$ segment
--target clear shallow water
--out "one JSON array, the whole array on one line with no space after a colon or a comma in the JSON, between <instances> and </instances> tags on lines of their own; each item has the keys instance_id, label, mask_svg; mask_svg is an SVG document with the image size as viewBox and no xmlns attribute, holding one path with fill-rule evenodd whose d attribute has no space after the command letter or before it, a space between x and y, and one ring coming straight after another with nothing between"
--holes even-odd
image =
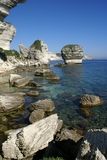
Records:
<instances>
[{"instance_id":1,"label":"clear shallow water","mask_svg":"<svg viewBox=\"0 0 107 160\"><path fill-rule=\"evenodd\" d=\"M67 126L85 128L96 128L107 127L107 61L105 60L98 60L94 61L86 61L82 63L84 64L73 65L60 68L61 67L52 67L55 73L61 77L60 83L51 85L52 84L47 84L43 87L46 92L47 90L47 96L52 97L56 103L57 108L56 109L59 115L64 121ZM104 100L104 104L102 106L94 107L90 109L87 109L83 110L80 108L79 101L78 101L81 95L85 94L85 93L98 95L99 96Z\"/></svg>"},{"instance_id":2,"label":"clear shallow water","mask_svg":"<svg viewBox=\"0 0 107 160\"><path fill-rule=\"evenodd\" d=\"M21 73L23 74L34 78L35 81L41 84L41 87L40 87L36 89L40 91L40 96L35 98L33 98L26 96L25 99L25 109L20 113L16 116L11 117L10 125L14 128L16 128L20 126L21 125L27 125L28 123L27 119L28 115L26 111L27 106L31 103L39 99L48 98L52 98L56 104L56 108L55 112L57 112L60 118L64 120L65 125L70 127L83 128L87 129L88 128L98 128L107 127L107 61L99 60L95 60L97 61L86 61L82 64L67 66L60 68L62 67L54 67L55 62L51 63L51 67L56 74L62 78L57 83L38 77L34 77L34 73ZM94 107L90 109L88 109L82 110L79 104L79 99L84 93L99 95L104 100L104 104L102 106ZM5 86L0 86L0 91L1 93L21 91L26 92L33 89L35 90L35 88L25 88L20 89L9 87L8 84L3 85ZM20 125L19 126L15 125L15 123Z\"/></svg>"}]
</instances>

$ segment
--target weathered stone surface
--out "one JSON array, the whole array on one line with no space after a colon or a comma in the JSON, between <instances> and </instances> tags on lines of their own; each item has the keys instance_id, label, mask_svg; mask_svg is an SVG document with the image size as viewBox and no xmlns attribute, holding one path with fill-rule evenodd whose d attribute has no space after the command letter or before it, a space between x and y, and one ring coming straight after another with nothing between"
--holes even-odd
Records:
<instances>
[{"instance_id":1,"label":"weathered stone surface","mask_svg":"<svg viewBox=\"0 0 107 160\"><path fill-rule=\"evenodd\" d=\"M71 140L77 143L83 136L80 134L79 134L77 130L72 130L74 129L68 130L70 129L63 128L60 133L58 133L56 138L57 140L58 141Z\"/></svg>"},{"instance_id":2,"label":"weathered stone surface","mask_svg":"<svg viewBox=\"0 0 107 160\"><path fill-rule=\"evenodd\" d=\"M71 45L67 45L62 48L61 53L63 59L66 64L77 63L82 63L83 53L84 55L83 50L79 45L75 44L69 44Z\"/></svg>"},{"instance_id":3,"label":"weathered stone surface","mask_svg":"<svg viewBox=\"0 0 107 160\"><path fill-rule=\"evenodd\" d=\"M28 85L30 80L27 78L23 78L15 80L13 86L18 87L23 87L27 85Z\"/></svg>"},{"instance_id":4,"label":"weathered stone surface","mask_svg":"<svg viewBox=\"0 0 107 160\"><path fill-rule=\"evenodd\" d=\"M21 3L25 1L26 0L0 0L0 20L3 20L7 15L8 17L10 9L14 7L19 3Z\"/></svg>"},{"instance_id":5,"label":"weathered stone surface","mask_svg":"<svg viewBox=\"0 0 107 160\"><path fill-rule=\"evenodd\" d=\"M49 75L53 73L51 73L52 71L48 68L40 68L42 67L38 68L35 70L35 76L41 76L46 77L51 76Z\"/></svg>"},{"instance_id":6,"label":"weathered stone surface","mask_svg":"<svg viewBox=\"0 0 107 160\"><path fill-rule=\"evenodd\" d=\"M10 9L14 7L19 3L25 1L23 0L0 0L0 48L2 48L6 50L10 50L10 44L14 36L15 36L16 30L14 26L6 22L3 22L4 18L8 15L9 15L9 13Z\"/></svg>"},{"instance_id":7,"label":"weathered stone surface","mask_svg":"<svg viewBox=\"0 0 107 160\"><path fill-rule=\"evenodd\" d=\"M80 103L82 106L94 106L102 104L102 101L100 97L98 96L86 94L81 98Z\"/></svg>"},{"instance_id":8,"label":"weathered stone surface","mask_svg":"<svg viewBox=\"0 0 107 160\"><path fill-rule=\"evenodd\" d=\"M38 96L39 94L39 92L37 91L30 91L25 94L28 96Z\"/></svg>"},{"instance_id":9,"label":"weathered stone surface","mask_svg":"<svg viewBox=\"0 0 107 160\"><path fill-rule=\"evenodd\" d=\"M55 109L55 105L53 101L50 99L45 99L43 100L39 100L36 102L31 104L31 107L29 108L31 112L32 111L38 109L43 109L45 113L46 112L51 112Z\"/></svg>"},{"instance_id":10,"label":"weathered stone surface","mask_svg":"<svg viewBox=\"0 0 107 160\"><path fill-rule=\"evenodd\" d=\"M7 94L5 95L0 95L0 112L9 112L10 110L14 110L19 108L20 107L24 105L24 100L23 96L19 95L15 95L11 94L12 95L8 94L10 95Z\"/></svg>"},{"instance_id":11,"label":"weathered stone surface","mask_svg":"<svg viewBox=\"0 0 107 160\"><path fill-rule=\"evenodd\" d=\"M28 59L32 59L37 61L41 64L48 64L50 60L60 60L61 58L54 53L48 51L48 45L41 40L36 40L31 46L30 48L26 48L25 46L21 44L20 46L19 44L19 49L22 56L23 57Z\"/></svg>"},{"instance_id":12,"label":"weathered stone surface","mask_svg":"<svg viewBox=\"0 0 107 160\"><path fill-rule=\"evenodd\" d=\"M44 118L45 116L45 112L41 109L36 109L38 110L34 110L31 114L29 118L30 123L33 123Z\"/></svg>"},{"instance_id":13,"label":"weathered stone surface","mask_svg":"<svg viewBox=\"0 0 107 160\"><path fill-rule=\"evenodd\" d=\"M19 50L22 55L22 57L27 58L28 58L28 56L30 52L29 48L27 48L22 44L19 45Z\"/></svg>"},{"instance_id":14,"label":"weathered stone surface","mask_svg":"<svg viewBox=\"0 0 107 160\"><path fill-rule=\"evenodd\" d=\"M60 132L61 128L62 130L63 124L63 120L58 119L60 120L58 120L58 125L57 132Z\"/></svg>"},{"instance_id":15,"label":"weathered stone surface","mask_svg":"<svg viewBox=\"0 0 107 160\"><path fill-rule=\"evenodd\" d=\"M7 141L6 141L3 143L2 148L4 158L13 159L21 159L26 158L32 155L38 151L43 149L47 147L49 142L51 142L52 141L57 129L58 123L58 118L56 114L55 114L32 124L26 127L10 132Z\"/></svg>"},{"instance_id":16,"label":"weathered stone surface","mask_svg":"<svg viewBox=\"0 0 107 160\"><path fill-rule=\"evenodd\" d=\"M38 83L32 80L30 80L29 85L30 86L35 87L39 87L42 86Z\"/></svg>"},{"instance_id":17,"label":"weathered stone surface","mask_svg":"<svg viewBox=\"0 0 107 160\"><path fill-rule=\"evenodd\" d=\"M54 81L59 81L60 79L60 77L56 75L53 73L49 75L46 77L46 79Z\"/></svg>"},{"instance_id":18,"label":"weathered stone surface","mask_svg":"<svg viewBox=\"0 0 107 160\"><path fill-rule=\"evenodd\" d=\"M29 48L38 50L45 54L46 53L48 53L48 45L44 43L44 42L40 40L36 40L31 46L31 47Z\"/></svg>"},{"instance_id":19,"label":"weathered stone surface","mask_svg":"<svg viewBox=\"0 0 107 160\"><path fill-rule=\"evenodd\" d=\"M10 44L15 35L16 31L15 27L12 25L6 22L1 22L0 20L0 48L2 48L6 50L9 50L10 48Z\"/></svg>"},{"instance_id":20,"label":"weathered stone surface","mask_svg":"<svg viewBox=\"0 0 107 160\"><path fill-rule=\"evenodd\" d=\"M9 81L10 84L13 85L14 85L15 80L23 78L21 77L23 76L16 74L10 74Z\"/></svg>"},{"instance_id":21,"label":"weathered stone surface","mask_svg":"<svg viewBox=\"0 0 107 160\"><path fill-rule=\"evenodd\" d=\"M9 81L12 86L19 87L25 87L23 86L29 85L30 79L29 78L25 78L20 75L16 74L10 74L10 76Z\"/></svg>"},{"instance_id":22,"label":"weathered stone surface","mask_svg":"<svg viewBox=\"0 0 107 160\"><path fill-rule=\"evenodd\" d=\"M105 129L94 129L89 130L85 136L80 148L80 151L79 152L76 160L83 160L84 158L88 160L88 159L91 160L106 160L107 158L107 152L106 154L107 148L107 128L103 128Z\"/></svg>"}]
</instances>

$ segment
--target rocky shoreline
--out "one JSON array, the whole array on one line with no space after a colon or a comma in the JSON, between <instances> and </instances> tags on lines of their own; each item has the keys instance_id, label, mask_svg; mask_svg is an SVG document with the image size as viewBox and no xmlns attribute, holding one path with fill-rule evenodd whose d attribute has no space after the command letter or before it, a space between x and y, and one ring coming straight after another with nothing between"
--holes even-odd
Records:
<instances>
[{"instance_id":1,"label":"rocky shoreline","mask_svg":"<svg viewBox=\"0 0 107 160\"><path fill-rule=\"evenodd\" d=\"M52 83L60 83L60 77L53 72L50 67L49 62L52 60L61 60L63 57L65 64L59 65L62 67L76 60L76 62L82 62L83 54L82 48L78 45L68 45L63 48L61 52L62 54L62 58L56 54L51 53L49 52L47 44L40 40L36 40L28 49L23 44L19 45L19 53L14 50L10 50L10 43L15 35L16 30L14 26L9 23L4 21L5 17L9 14L9 10L16 6L19 3L25 2L22 0L1 0L0 3L0 83L3 88L3 93L0 94L0 160L14 160L12 159L21 160L44 160L48 159L75 160L81 160L85 159L89 160L93 159L98 160L107 160L107 152L106 154L107 146L106 142L107 138L107 128L99 129L88 130L81 128L75 128L72 126L66 127L63 120L59 119L58 115L55 110L56 106L52 98L46 98L40 97L42 91L40 90L41 85L35 79L40 78L47 81L52 85ZM94 106L103 104L103 100L99 96L85 94L79 99L80 107L86 114L85 109L89 109ZM9 91L5 90L4 84L8 86L8 90ZM31 98L28 103L25 101L28 101L28 97L32 97Z\"/></svg>"},{"instance_id":2,"label":"rocky shoreline","mask_svg":"<svg viewBox=\"0 0 107 160\"><path fill-rule=\"evenodd\" d=\"M90 139L86 137L89 131L82 129L72 128L72 126L68 126L71 128L66 128L62 120L58 120L58 116L54 113L55 105L53 99L39 99L38 95L42 93L39 90L40 84L36 82L33 78L25 77L20 74L22 69L23 73L27 70L33 73L35 77L39 78L40 77L49 80L51 76L51 81L59 82L60 78L55 78L56 76L51 70L47 64L36 67L19 68L16 73L16 68L14 71L15 73L8 73L8 83L10 88L16 88L20 91L14 93L2 94L0 97L0 111L2 116L1 121L1 133L3 138L1 146L1 156L3 160L14 159L44 159L43 157L59 157L63 159L71 160L78 159L82 159L85 157L90 158L88 157L105 158L106 160L106 154L97 149L97 145L99 145L99 140L96 144L96 148L91 150L88 146L94 145ZM102 102L99 97L92 95L87 95L87 94L80 98L81 109L101 104ZM27 123L23 124L17 124L15 128L10 126L11 124L11 119L18 114L21 116L24 112L25 116L26 114L25 119ZM26 96L36 97L35 101L26 106L25 101ZM29 92L20 92L21 88L30 88ZM102 131L106 136L106 128L102 130L98 130L98 134L103 134ZM94 138L93 136L97 136L96 130L92 130L92 134L90 135ZM33 141L29 139L33 137L31 136L35 137L35 140ZM35 125L34 133L31 132ZM42 140L43 137L43 142Z\"/></svg>"}]
</instances>

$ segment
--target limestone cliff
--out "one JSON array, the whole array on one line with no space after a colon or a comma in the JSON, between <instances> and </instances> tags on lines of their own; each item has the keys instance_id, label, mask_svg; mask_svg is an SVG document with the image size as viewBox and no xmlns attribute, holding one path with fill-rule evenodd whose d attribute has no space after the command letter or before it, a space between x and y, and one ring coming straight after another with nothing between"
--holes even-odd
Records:
<instances>
[{"instance_id":1,"label":"limestone cliff","mask_svg":"<svg viewBox=\"0 0 107 160\"><path fill-rule=\"evenodd\" d=\"M5 17L9 15L9 11L19 3L23 2L23 0L0 0L0 48L7 49L5 50L10 50L10 44L15 35L16 31L15 27L12 25L6 22L4 22Z\"/></svg>"}]
</instances>

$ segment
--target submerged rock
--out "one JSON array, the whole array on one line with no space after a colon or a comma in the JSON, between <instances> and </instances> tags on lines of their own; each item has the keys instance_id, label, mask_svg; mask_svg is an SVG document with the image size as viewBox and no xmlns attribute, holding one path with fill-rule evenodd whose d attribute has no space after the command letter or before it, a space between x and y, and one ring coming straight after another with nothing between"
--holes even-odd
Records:
<instances>
[{"instance_id":1,"label":"submerged rock","mask_svg":"<svg viewBox=\"0 0 107 160\"><path fill-rule=\"evenodd\" d=\"M76 160L83 160L84 158L88 160L88 159L91 160L106 160L107 158L107 152L106 154L107 148L107 129L105 128L103 129L94 129L89 130L85 136L80 148L80 151L79 152Z\"/></svg>"},{"instance_id":2,"label":"submerged rock","mask_svg":"<svg viewBox=\"0 0 107 160\"><path fill-rule=\"evenodd\" d=\"M37 102L31 104L31 107L28 109L31 111L35 110L40 109L44 110L44 112L51 112L55 109L55 105L53 101L50 99L46 99L42 100L38 100Z\"/></svg>"},{"instance_id":3,"label":"submerged rock","mask_svg":"<svg viewBox=\"0 0 107 160\"><path fill-rule=\"evenodd\" d=\"M24 97L20 95L16 95L10 94L11 95L6 94L4 95L0 95L0 112L8 112L12 110L15 110L24 105Z\"/></svg>"},{"instance_id":4,"label":"submerged rock","mask_svg":"<svg viewBox=\"0 0 107 160\"><path fill-rule=\"evenodd\" d=\"M25 94L28 96L38 96L39 94L39 92L37 91L30 91Z\"/></svg>"},{"instance_id":5,"label":"submerged rock","mask_svg":"<svg viewBox=\"0 0 107 160\"><path fill-rule=\"evenodd\" d=\"M82 63L82 60L84 55L82 54L84 54L83 50L79 45L75 44L69 44L71 45L67 45L62 48L61 53L63 59L66 64L78 63Z\"/></svg>"},{"instance_id":6,"label":"submerged rock","mask_svg":"<svg viewBox=\"0 0 107 160\"><path fill-rule=\"evenodd\" d=\"M40 67L36 69L35 72L35 76L39 76L46 77L50 75L52 71L48 68L42 68Z\"/></svg>"},{"instance_id":7,"label":"submerged rock","mask_svg":"<svg viewBox=\"0 0 107 160\"><path fill-rule=\"evenodd\" d=\"M2 150L4 158L11 159L21 159L26 158L36 153L36 152L45 148L49 145L47 144L52 141L56 132L58 124L58 116L55 114L32 124L26 127L16 130L10 132L8 138L7 137L7 141L4 142L2 146Z\"/></svg>"},{"instance_id":8,"label":"submerged rock","mask_svg":"<svg viewBox=\"0 0 107 160\"><path fill-rule=\"evenodd\" d=\"M80 103L82 106L92 106L101 105L102 103L102 101L100 97L98 96L86 94L81 98Z\"/></svg>"},{"instance_id":9,"label":"submerged rock","mask_svg":"<svg viewBox=\"0 0 107 160\"><path fill-rule=\"evenodd\" d=\"M31 114L29 118L30 123L33 123L42 119L45 117L45 111L44 113L43 109L36 109L38 110L34 110Z\"/></svg>"}]
</instances>

